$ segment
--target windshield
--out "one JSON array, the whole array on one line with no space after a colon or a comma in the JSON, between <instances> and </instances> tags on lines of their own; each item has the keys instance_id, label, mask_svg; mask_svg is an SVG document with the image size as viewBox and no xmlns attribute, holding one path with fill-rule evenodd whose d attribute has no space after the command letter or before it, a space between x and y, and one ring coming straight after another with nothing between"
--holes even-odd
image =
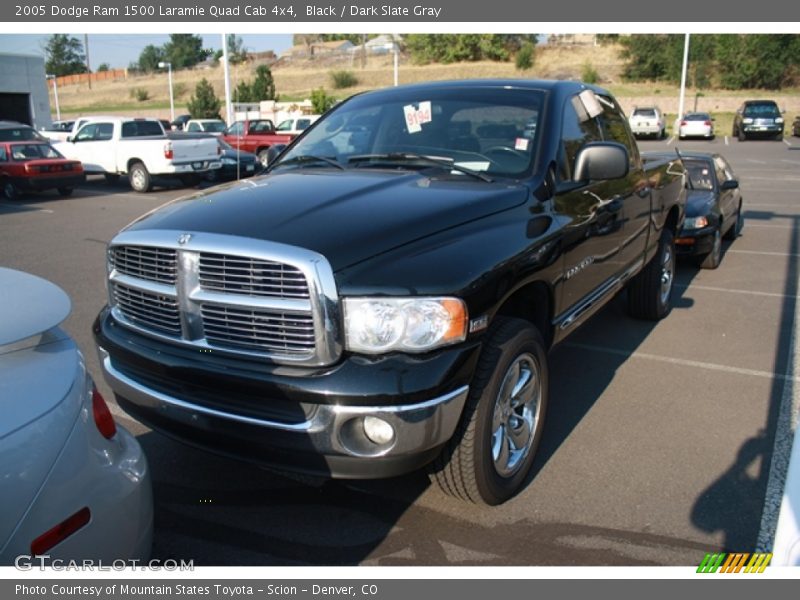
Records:
<instances>
[{"instance_id":1,"label":"windshield","mask_svg":"<svg viewBox=\"0 0 800 600\"><path fill-rule=\"evenodd\" d=\"M703 113L691 113L687 114L684 120L689 121L708 121L712 119L709 114Z\"/></svg>"},{"instance_id":2,"label":"windshield","mask_svg":"<svg viewBox=\"0 0 800 600\"><path fill-rule=\"evenodd\" d=\"M777 107L774 103L765 103L763 104L753 104L745 106L744 115L752 117L777 117L781 114Z\"/></svg>"},{"instance_id":3,"label":"windshield","mask_svg":"<svg viewBox=\"0 0 800 600\"><path fill-rule=\"evenodd\" d=\"M276 168L284 162L297 168L309 165L309 158L331 159L347 169L376 167L417 169L453 166L451 171L454 176L463 176L469 171L495 176L518 178L530 172L534 162L539 118L545 94L537 90L525 90L488 86L484 88L408 89L358 96L342 104L327 115L282 157ZM313 166L335 166L320 160ZM438 163L428 160L414 160L409 157L438 159Z\"/></svg>"},{"instance_id":4,"label":"windshield","mask_svg":"<svg viewBox=\"0 0 800 600\"><path fill-rule=\"evenodd\" d=\"M690 179L692 189L706 191L710 191L714 189L712 169L710 165L704 161L693 161L684 159L684 164Z\"/></svg>"},{"instance_id":5,"label":"windshield","mask_svg":"<svg viewBox=\"0 0 800 600\"><path fill-rule=\"evenodd\" d=\"M212 121L208 122L205 122L203 126L206 132L223 132L226 128L225 122L220 121Z\"/></svg>"}]
</instances>

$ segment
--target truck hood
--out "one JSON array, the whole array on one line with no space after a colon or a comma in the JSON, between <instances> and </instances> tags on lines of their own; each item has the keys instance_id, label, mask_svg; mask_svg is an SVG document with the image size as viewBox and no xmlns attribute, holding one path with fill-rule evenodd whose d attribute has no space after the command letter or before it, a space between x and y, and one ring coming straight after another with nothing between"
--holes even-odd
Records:
<instances>
[{"instance_id":1,"label":"truck hood","mask_svg":"<svg viewBox=\"0 0 800 600\"><path fill-rule=\"evenodd\" d=\"M327 258L336 271L410 242L524 203L529 195L528 188L520 184L505 182L483 182L464 175L449 175L441 179L428 177L422 172L397 172L357 170L337 171L308 168L275 173L207 191L174 201L134 222L126 230L172 230L223 234L267 240L314 250Z\"/></svg>"}]
</instances>

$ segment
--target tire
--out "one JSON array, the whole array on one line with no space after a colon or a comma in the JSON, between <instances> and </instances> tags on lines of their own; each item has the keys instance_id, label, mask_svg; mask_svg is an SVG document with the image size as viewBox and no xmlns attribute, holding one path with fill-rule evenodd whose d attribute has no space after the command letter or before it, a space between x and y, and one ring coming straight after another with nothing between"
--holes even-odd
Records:
<instances>
[{"instance_id":1,"label":"tire","mask_svg":"<svg viewBox=\"0 0 800 600\"><path fill-rule=\"evenodd\" d=\"M9 200L15 200L19 195L19 190L15 184L11 181L4 181L2 184L2 188L3 196Z\"/></svg>"},{"instance_id":2,"label":"tire","mask_svg":"<svg viewBox=\"0 0 800 600\"><path fill-rule=\"evenodd\" d=\"M736 219L735 223L731 226L725 234L724 237L725 240L734 240L741 235L744 225L744 217L742 213L742 207L740 202L737 210Z\"/></svg>"},{"instance_id":3,"label":"tire","mask_svg":"<svg viewBox=\"0 0 800 600\"><path fill-rule=\"evenodd\" d=\"M737 134L738 140L738 141L743 142L747 140L747 136L743 130L739 129Z\"/></svg>"},{"instance_id":4,"label":"tire","mask_svg":"<svg viewBox=\"0 0 800 600\"><path fill-rule=\"evenodd\" d=\"M67 187L58 187L57 190L58 194L63 197L67 197L73 194L73 188Z\"/></svg>"},{"instance_id":5,"label":"tire","mask_svg":"<svg viewBox=\"0 0 800 600\"><path fill-rule=\"evenodd\" d=\"M708 254L698 259L697 263L700 268L705 269L715 269L719 267L722 256L722 236L719 228L715 231L712 249Z\"/></svg>"},{"instance_id":6,"label":"tire","mask_svg":"<svg viewBox=\"0 0 800 600\"><path fill-rule=\"evenodd\" d=\"M674 278L675 264L674 235L672 231L665 228L661 234L657 251L655 255L642 271L633 278L628 287L628 310L632 317L648 320L659 320L665 317L671 309L671 298Z\"/></svg>"},{"instance_id":7,"label":"tire","mask_svg":"<svg viewBox=\"0 0 800 600\"><path fill-rule=\"evenodd\" d=\"M262 166L262 167L266 168L269 163L269 148L265 148L258 151L257 157Z\"/></svg>"},{"instance_id":8,"label":"tire","mask_svg":"<svg viewBox=\"0 0 800 600\"><path fill-rule=\"evenodd\" d=\"M548 364L544 343L538 330L528 322L520 319L498 317L488 333L462 415L453 437L428 469L431 477L446 494L478 504L495 505L503 503L518 492L528 477L542 434L548 398Z\"/></svg>"},{"instance_id":9,"label":"tire","mask_svg":"<svg viewBox=\"0 0 800 600\"><path fill-rule=\"evenodd\" d=\"M152 182L151 177L145 166L141 162L137 162L130 167L128 175L131 187L133 190L139 193L144 193L149 192L152 188Z\"/></svg>"},{"instance_id":10,"label":"tire","mask_svg":"<svg viewBox=\"0 0 800 600\"><path fill-rule=\"evenodd\" d=\"M110 184L113 184L118 182L120 178L120 175L116 173L105 173L104 176L106 182Z\"/></svg>"}]
</instances>

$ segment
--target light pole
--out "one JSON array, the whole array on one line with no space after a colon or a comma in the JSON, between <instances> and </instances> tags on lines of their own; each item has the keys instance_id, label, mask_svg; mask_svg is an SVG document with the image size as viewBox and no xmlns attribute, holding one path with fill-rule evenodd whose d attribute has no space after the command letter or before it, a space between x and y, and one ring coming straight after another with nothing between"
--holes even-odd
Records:
<instances>
[{"instance_id":1,"label":"light pole","mask_svg":"<svg viewBox=\"0 0 800 600\"><path fill-rule=\"evenodd\" d=\"M46 74L46 79L54 81L53 82L54 96L55 100L57 120L61 120L57 84L57 79L56 75L52 74Z\"/></svg>"},{"instance_id":2,"label":"light pole","mask_svg":"<svg viewBox=\"0 0 800 600\"><path fill-rule=\"evenodd\" d=\"M171 121L175 120L174 102L173 89L172 74L171 67L171 62L159 62L158 67L162 69L166 67L168 70L169 92L170 100Z\"/></svg>"}]
</instances>

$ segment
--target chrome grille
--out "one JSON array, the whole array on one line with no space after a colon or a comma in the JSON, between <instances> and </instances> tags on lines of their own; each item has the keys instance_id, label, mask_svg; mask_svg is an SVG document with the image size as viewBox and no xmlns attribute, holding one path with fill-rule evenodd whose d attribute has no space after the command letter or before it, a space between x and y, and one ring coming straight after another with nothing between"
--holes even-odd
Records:
<instances>
[{"instance_id":1,"label":"chrome grille","mask_svg":"<svg viewBox=\"0 0 800 600\"><path fill-rule=\"evenodd\" d=\"M112 285L112 292L116 307L126 319L137 325L165 334L177 337L181 335L181 327L180 316L176 299L166 296L140 290L117 283Z\"/></svg>"},{"instance_id":2,"label":"chrome grille","mask_svg":"<svg viewBox=\"0 0 800 600\"><path fill-rule=\"evenodd\" d=\"M119 273L146 280L169 284L175 284L177 276L177 253L174 249L139 246L118 246L109 249L109 257L111 264Z\"/></svg>"},{"instance_id":3,"label":"chrome grille","mask_svg":"<svg viewBox=\"0 0 800 600\"><path fill-rule=\"evenodd\" d=\"M200 286L205 290L236 294L285 298L309 298L309 289L304 275L298 268L278 262L223 254L201 253L199 263L199 276Z\"/></svg>"},{"instance_id":4,"label":"chrome grille","mask_svg":"<svg viewBox=\"0 0 800 600\"><path fill-rule=\"evenodd\" d=\"M315 347L315 338L313 318L309 315L288 314L284 312L206 304L201 309L206 340L209 346L263 352L278 352L282 354L303 355L313 354Z\"/></svg>"},{"instance_id":5,"label":"chrome grille","mask_svg":"<svg viewBox=\"0 0 800 600\"><path fill-rule=\"evenodd\" d=\"M122 325L146 335L188 347L268 359L280 364L320 366L333 364L341 356L339 301L332 269L324 256L310 250L263 240L203 232L195 233L172 230L128 230L116 235L109 249L109 294L113 317Z\"/></svg>"}]
</instances>

